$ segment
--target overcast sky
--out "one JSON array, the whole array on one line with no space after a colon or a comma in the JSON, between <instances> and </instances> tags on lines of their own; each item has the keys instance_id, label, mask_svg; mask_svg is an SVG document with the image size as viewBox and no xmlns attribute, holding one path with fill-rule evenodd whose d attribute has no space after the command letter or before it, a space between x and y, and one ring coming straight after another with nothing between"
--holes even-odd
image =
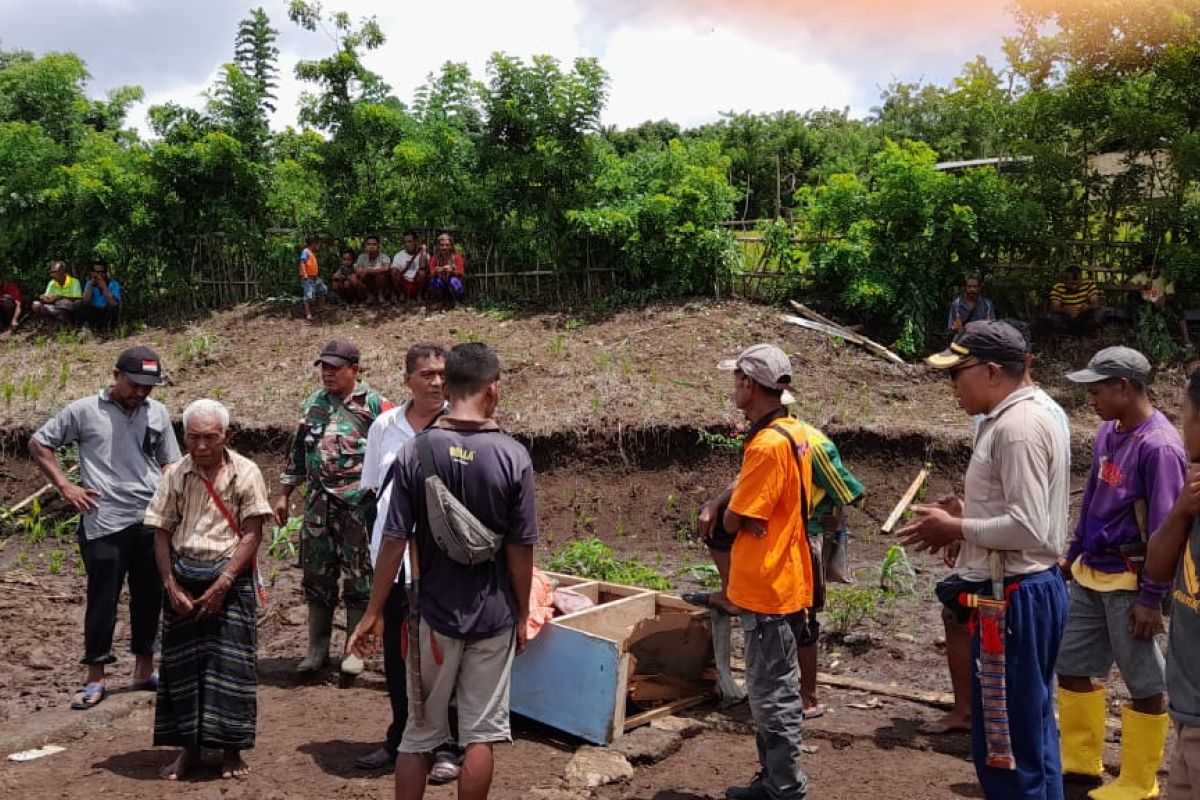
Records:
<instances>
[{"instance_id":1,"label":"overcast sky","mask_svg":"<svg viewBox=\"0 0 1200 800\"><path fill-rule=\"evenodd\" d=\"M806 110L828 106L864 115L878 98L879 88L893 80L945 82L957 74L962 64L980 54L999 67L1001 37L1012 31L1005 0L742 0L737 4L724 0L434 0L427 2L364 0L325 0L326 7L359 17L376 15L389 41L367 58L367 65L384 76L400 99L409 101L415 88L447 60L466 61L479 79L493 50L524 58L545 52L567 63L578 55L596 55L612 79L603 123L625 127L665 117L687 126L716 119L721 111ZM75 52L85 60L93 78L89 91L96 96L125 83L144 87L148 101L134 110L131 121L145 132L145 107L167 101L199 106L221 64L230 61L237 21L260 4L280 31L281 77L276 128L295 123L296 101L303 87L292 74L298 59L325 57L334 47L327 35L300 30L287 19L284 0L0 0L0 48Z\"/></svg>"}]
</instances>

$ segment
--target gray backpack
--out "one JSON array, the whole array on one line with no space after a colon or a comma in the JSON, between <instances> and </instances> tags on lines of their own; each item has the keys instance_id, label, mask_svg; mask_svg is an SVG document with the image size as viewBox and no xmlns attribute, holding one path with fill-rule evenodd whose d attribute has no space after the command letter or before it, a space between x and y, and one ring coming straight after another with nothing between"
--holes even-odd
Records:
<instances>
[{"instance_id":1,"label":"gray backpack","mask_svg":"<svg viewBox=\"0 0 1200 800\"><path fill-rule=\"evenodd\" d=\"M447 556L458 563L470 566L492 561L503 542L503 537L495 533L475 517L470 511L448 488L437 473L427 431L417 435L417 450L424 482L428 529L434 541Z\"/></svg>"}]
</instances>

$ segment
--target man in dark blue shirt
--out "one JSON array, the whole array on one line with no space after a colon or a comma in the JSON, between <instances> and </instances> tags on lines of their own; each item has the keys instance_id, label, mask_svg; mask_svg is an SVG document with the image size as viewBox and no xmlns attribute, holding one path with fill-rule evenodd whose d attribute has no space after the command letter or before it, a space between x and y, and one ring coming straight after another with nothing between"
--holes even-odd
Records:
<instances>
[{"instance_id":1,"label":"man in dark blue shirt","mask_svg":"<svg viewBox=\"0 0 1200 800\"><path fill-rule=\"evenodd\" d=\"M470 343L453 347L445 361L445 387L450 407L432 428L401 446L392 474L393 488L369 605L349 644L360 655L373 654L383 636L383 609L406 548L413 547L420 583L418 600L420 687L409 685L410 696L419 690L424 709L420 723L410 714L399 748L396 767L396 798L421 800L435 749L449 738L448 706L452 696L457 700L459 742L466 752L459 783L459 796L487 797L493 774L492 744L512 740L509 719L510 676L514 654L524 646L537 529L532 462L525 448L499 429L492 417L499 402L500 363L495 353L484 344ZM418 450L428 442L433 469L449 491L503 543L493 559L469 565L451 558L431 536L426 506L425 473Z\"/></svg>"},{"instance_id":2,"label":"man in dark blue shirt","mask_svg":"<svg viewBox=\"0 0 1200 800\"><path fill-rule=\"evenodd\" d=\"M77 302L76 313L77 318L80 322L97 327L112 327L116 323L122 298L122 287L118 281L109 277L108 266L104 260L98 258L94 260L91 276L83 288L82 298Z\"/></svg>"}]
</instances>

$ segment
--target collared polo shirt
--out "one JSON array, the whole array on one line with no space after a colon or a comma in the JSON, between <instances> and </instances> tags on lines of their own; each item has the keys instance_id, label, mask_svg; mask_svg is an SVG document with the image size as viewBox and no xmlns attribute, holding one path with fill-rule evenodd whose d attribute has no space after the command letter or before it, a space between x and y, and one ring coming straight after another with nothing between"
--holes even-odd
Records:
<instances>
[{"instance_id":1,"label":"collared polo shirt","mask_svg":"<svg viewBox=\"0 0 1200 800\"><path fill-rule=\"evenodd\" d=\"M98 509L83 516L84 533L88 539L97 539L143 522L147 507L161 480L163 466L179 460L180 452L168 410L159 402L149 398L129 414L111 398L110 389L105 389L97 394L75 400L43 425L33 436L35 441L53 451L76 442L79 448L81 486L99 491Z\"/></svg>"},{"instance_id":2,"label":"collared polo shirt","mask_svg":"<svg viewBox=\"0 0 1200 800\"><path fill-rule=\"evenodd\" d=\"M272 511L264 480L258 466L246 457L227 449L226 459L212 486L240 530L234 531L206 487L204 476L194 463L190 454L183 457L176 468L164 477L150 503L145 516L145 525L168 531L171 535L171 550L181 556L204 561L214 561L231 556L238 543L245 522L255 517L271 517Z\"/></svg>"}]
</instances>

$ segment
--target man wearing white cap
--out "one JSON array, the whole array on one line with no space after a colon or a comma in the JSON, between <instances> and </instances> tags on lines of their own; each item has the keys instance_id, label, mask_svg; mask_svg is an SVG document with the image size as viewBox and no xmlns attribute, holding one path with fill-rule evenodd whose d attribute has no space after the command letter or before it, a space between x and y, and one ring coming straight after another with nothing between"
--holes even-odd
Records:
<instances>
[{"instance_id":1,"label":"man wearing white cap","mask_svg":"<svg viewBox=\"0 0 1200 800\"><path fill-rule=\"evenodd\" d=\"M761 770L747 786L727 789L728 800L800 800L806 796L807 780L800 766L803 712L797 660L797 641L803 636L813 597L813 569L805 529L813 493L811 446L800 423L788 415L781 396L791 384L792 372L788 356L775 345L761 344L746 349L736 359L720 362L719 369L733 372L733 400L751 424L743 448L743 461L738 477L730 491L720 526L736 535L730 554L725 603L739 611L745 641L746 685L755 728ZM707 503L699 521L707 539L716 527L715 508Z\"/></svg>"}]
</instances>

